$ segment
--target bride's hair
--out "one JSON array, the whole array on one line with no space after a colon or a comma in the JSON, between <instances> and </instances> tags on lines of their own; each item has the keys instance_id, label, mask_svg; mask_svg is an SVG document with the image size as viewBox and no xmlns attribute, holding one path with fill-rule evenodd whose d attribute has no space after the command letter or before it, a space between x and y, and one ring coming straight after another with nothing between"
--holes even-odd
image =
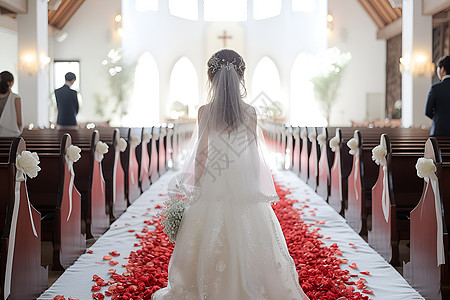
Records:
<instances>
[{"instance_id":1,"label":"bride's hair","mask_svg":"<svg viewBox=\"0 0 450 300\"><path fill-rule=\"evenodd\" d=\"M244 79L245 63L242 57L234 50L224 49L212 55L207 64L208 68L208 77L209 89L208 98L211 105L212 115L215 119L212 123L213 127L218 130L224 130L228 131L236 129L239 124L243 121L243 113L241 105L241 101L246 95L245 83Z\"/></svg>"}]
</instances>

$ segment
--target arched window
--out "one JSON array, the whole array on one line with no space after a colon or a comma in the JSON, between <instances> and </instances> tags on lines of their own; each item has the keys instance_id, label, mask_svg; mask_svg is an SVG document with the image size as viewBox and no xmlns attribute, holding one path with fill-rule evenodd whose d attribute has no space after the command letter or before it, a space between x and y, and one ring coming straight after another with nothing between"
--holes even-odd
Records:
<instances>
[{"instance_id":1,"label":"arched window","mask_svg":"<svg viewBox=\"0 0 450 300\"><path fill-rule=\"evenodd\" d=\"M310 12L314 10L315 8L315 1L317 0L292 0L292 10L295 11Z\"/></svg>"},{"instance_id":2,"label":"arched window","mask_svg":"<svg viewBox=\"0 0 450 300\"><path fill-rule=\"evenodd\" d=\"M270 116L271 117L285 117L288 108L287 103L283 102L280 85L280 78L278 70L273 60L266 56L259 61L255 69L252 81L252 91L253 103L257 110L260 117Z\"/></svg>"},{"instance_id":3,"label":"arched window","mask_svg":"<svg viewBox=\"0 0 450 300\"><path fill-rule=\"evenodd\" d=\"M186 111L184 116L195 118L198 104L199 103L198 78L195 68L191 61L185 56L176 62L173 68L170 79L170 94L169 98L170 112L171 117L175 118L183 116L182 107L187 105L188 109Z\"/></svg>"},{"instance_id":4,"label":"arched window","mask_svg":"<svg viewBox=\"0 0 450 300\"><path fill-rule=\"evenodd\" d=\"M146 52L139 58L136 68L135 74L134 91L129 107L128 113L123 119L123 126L150 126L160 123L159 85L159 70L153 57L150 53Z\"/></svg>"},{"instance_id":5,"label":"arched window","mask_svg":"<svg viewBox=\"0 0 450 300\"><path fill-rule=\"evenodd\" d=\"M230 0L226 1L220 0L204 0L204 17L205 21L247 21L247 0Z\"/></svg>"},{"instance_id":6,"label":"arched window","mask_svg":"<svg viewBox=\"0 0 450 300\"><path fill-rule=\"evenodd\" d=\"M198 0L170 0L169 3L169 7L170 13L174 16L190 20L198 20Z\"/></svg>"},{"instance_id":7,"label":"arched window","mask_svg":"<svg viewBox=\"0 0 450 300\"><path fill-rule=\"evenodd\" d=\"M158 9L158 0L136 0L135 5L135 9L138 11L157 11Z\"/></svg>"},{"instance_id":8,"label":"arched window","mask_svg":"<svg viewBox=\"0 0 450 300\"><path fill-rule=\"evenodd\" d=\"M326 126L327 124L326 120L322 112L322 108L319 103L315 100L313 85L310 80L317 68L317 63L311 55L302 53L297 56L291 71L291 80L290 123L295 125L308 126Z\"/></svg>"},{"instance_id":9,"label":"arched window","mask_svg":"<svg viewBox=\"0 0 450 300\"><path fill-rule=\"evenodd\" d=\"M253 16L255 20L260 20L277 16L281 13L282 4L282 0L253 0Z\"/></svg>"}]
</instances>

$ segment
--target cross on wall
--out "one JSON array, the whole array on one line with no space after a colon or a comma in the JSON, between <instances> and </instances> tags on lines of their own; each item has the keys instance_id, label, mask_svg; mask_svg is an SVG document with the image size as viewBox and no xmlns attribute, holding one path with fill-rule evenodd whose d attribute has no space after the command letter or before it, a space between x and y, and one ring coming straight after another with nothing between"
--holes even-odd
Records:
<instances>
[{"instance_id":1,"label":"cross on wall","mask_svg":"<svg viewBox=\"0 0 450 300\"><path fill-rule=\"evenodd\" d=\"M227 43L227 39L232 39L232 36L228 36L227 33L226 29L225 31L224 29L223 34L224 35L218 36L218 39L222 39L223 41L223 46L225 49L227 45L226 41Z\"/></svg>"}]
</instances>

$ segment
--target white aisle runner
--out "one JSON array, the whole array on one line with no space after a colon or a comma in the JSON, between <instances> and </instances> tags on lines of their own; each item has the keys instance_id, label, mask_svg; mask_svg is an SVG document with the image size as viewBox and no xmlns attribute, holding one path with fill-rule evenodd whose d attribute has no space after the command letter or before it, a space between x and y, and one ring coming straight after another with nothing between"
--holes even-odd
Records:
<instances>
[{"instance_id":1,"label":"white aisle runner","mask_svg":"<svg viewBox=\"0 0 450 300\"><path fill-rule=\"evenodd\" d=\"M129 253L138 249L134 244L140 242L134 235L141 232L145 225L151 230L151 226L144 224L144 220L148 220L159 211L154 206L162 205L167 197L167 184L176 172L169 171L164 175L132 204L127 210L95 244L88 249L93 252L83 254L72 266L68 268L52 286L37 299L52 300L56 295L61 295L82 300L92 299L91 287L96 283L92 281L93 275L98 275L106 281L109 279L108 269L116 269L118 274L127 271L121 265L129 261L123 257L128 257ZM347 225L344 219L339 215L292 172L285 172L275 171L275 178L281 184L292 189L292 194L287 197L299 200L299 206L306 202L309 206L302 218L308 222L325 221L325 224L320 225L320 233L325 237L331 237L323 240L327 246L336 242L343 253L343 258L348 259L348 265L341 264L342 269L348 269L354 274L363 271L369 271L370 275L359 275L367 280L367 289L373 290L373 295L367 295L372 299L388 300L401 299L423 299L416 291L412 289L398 272L393 268ZM111 258L119 263L112 266L102 258L113 250L119 252L120 256ZM350 263L357 264L357 269L347 268ZM311 216L309 210L314 211L315 216ZM105 291L108 287L104 287L101 292Z\"/></svg>"},{"instance_id":2,"label":"white aisle runner","mask_svg":"<svg viewBox=\"0 0 450 300\"><path fill-rule=\"evenodd\" d=\"M283 172L277 171L274 175L275 180L281 185L291 189L291 194L286 197L300 201L293 206L298 208L306 204L309 206L301 217L306 222L316 223L316 221L323 222L326 224L314 225L310 228L320 228L319 233L323 236L322 241L328 246L336 243L342 252L342 258L348 259L348 263L340 265L342 269L349 270L351 274L357 274L361 275L350 279L355 282L361 277L367 280L365 289L373 291L373 294L366 294L372 299L389 300L393 300L397 299L401 300L424 299L406 281L401 275L374 250L346 223L345 219L341 216L295 174L287 171ZM362 271L369 271L371 275L366 275L359 273ZM356 264L356 269L348 267L352 263Z\"/></svg>"}]
</instances>

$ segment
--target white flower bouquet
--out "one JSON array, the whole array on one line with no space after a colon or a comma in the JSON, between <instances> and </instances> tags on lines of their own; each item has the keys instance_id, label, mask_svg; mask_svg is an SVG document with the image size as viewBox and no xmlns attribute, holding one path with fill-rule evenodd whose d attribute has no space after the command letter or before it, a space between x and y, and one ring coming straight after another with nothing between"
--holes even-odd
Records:
<instances>
[{"instance_id":1,"label":"white flower bouquet","mask_svg":"<svg viewBox=\"0 0 450 300\"><path fill-rule=\"evenodd\" d=\"M175 242L180 224L185 210L188 203L180 194L180 197L173 197L168 201L167 201L163 210L161 213L161 223L164 227L163 231L168 235L170 242Z\"/></svg>"}]
</instances>

